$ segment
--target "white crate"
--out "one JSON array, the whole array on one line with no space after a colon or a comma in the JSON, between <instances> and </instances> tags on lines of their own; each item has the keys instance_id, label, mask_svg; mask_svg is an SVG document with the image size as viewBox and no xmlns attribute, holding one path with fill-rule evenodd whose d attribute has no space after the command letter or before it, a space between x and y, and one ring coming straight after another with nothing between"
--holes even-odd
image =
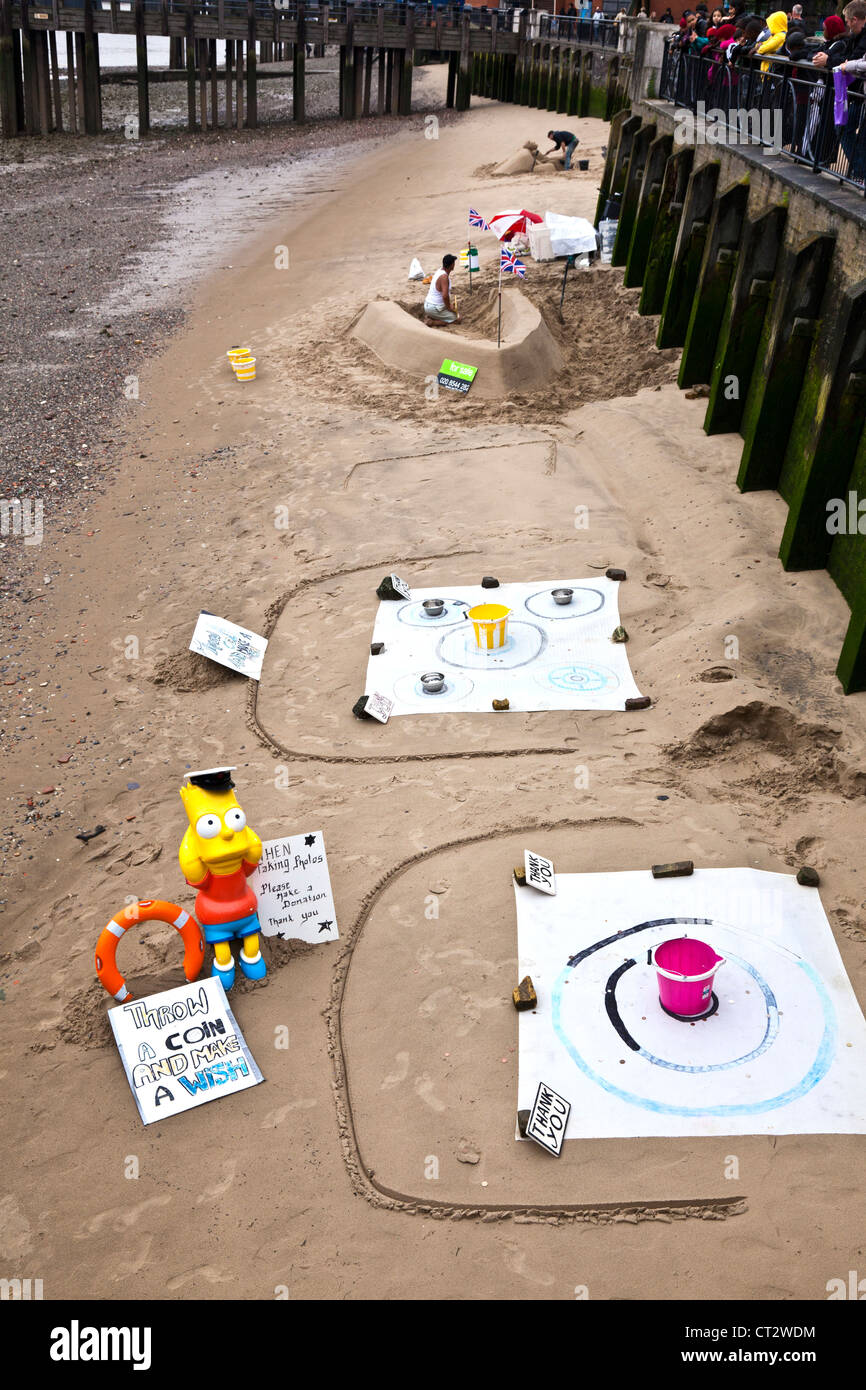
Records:
<instances>
[{"instance_id":1,"label":"white crate","mask_svg":"<svg viewBox=\"0 0 866 1390\"><path fill-rule=\"evenodd\" d=\"M530 248L530 253L534 261L538 262L549 261L555 258L551 246L551 235L550 228L542 224L528 223L528 229Z\"/></svg>"}]
</instances>

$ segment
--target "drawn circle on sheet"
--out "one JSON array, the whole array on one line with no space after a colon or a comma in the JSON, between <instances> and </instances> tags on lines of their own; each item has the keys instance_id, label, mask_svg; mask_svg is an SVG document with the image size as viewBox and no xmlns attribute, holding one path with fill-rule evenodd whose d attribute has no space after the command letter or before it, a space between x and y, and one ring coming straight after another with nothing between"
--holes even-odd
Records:
<instances>
[{"instance_id":1,"label":"drawn circle on sheet","mask_svg":"<svg viewBox=\"0 0 866 1390\"><path fill-rule=\"evenodd\" d=\"M461 673L448 673L442 691L427 693L422 687L419 675L408 675L398 678L394 683L393 690L395 698L405 705L418 705L418 712L434 712L438 709L451 703L462 700L472 692L475 684L469 677Z\"/></svg>"},{"instance_id":2,"label":"drawn circle on sheet","mask_svg":"<svg viewBox=\"0 0 866 1390\"><path fill-rule=\"evenodd\" d=\"M443 635L436 648L436 655L438 659L460 669L497 671L522 667L535 660L547 646L547 635L535 624L509 619L507 641L503 647L486 651L478 648L471 622L467 620L457 627L453 627Z\"/></svg>"},{"instance_id":3,"label":"drawn circle on sheet","mask_svg":"<svg viewBox=\"0 0 866 1390\"><path fill-rule=\"evenodd\" d=\"M581 695L606 693L616 690L621 684L619 676L612 670L604 666L576 663L545 669L536 676L537 683L547 690L551 688L568 694Z\"/></svg>"},{"instance_id":4,"label":"drawn circle on sheet","mask_svg":"<svg viewBox=\"0 0 866 1390\"><path fill-rule=\"evenodd\" d=\"M463 620L464 613L472 604L461 599L447 598L442 614L438 617L430 617L423 608L423 601L405 603L398 608L396 614L398 621L410 626L433 630L445 628Z\"/></svg>"},{"instance_id":5,"label":"drawn circle on sheet","mask_svg":"<svg viewBox=\"0 0 866 1390\"><path fill-rule=\"evenodd\" d=\"M757 1023L760 1036L752 1048L732 1059L701 1065L686 1065L659 1057L637 1042L621 1017L616 997L617 986L628 970L637 963L633 960L626 962L610 975L605 992L605 1004L609 1019L622 1040L634 1051L654 1065L670 1070L695 1074L728 1070L750 1062L759 1057L773 1045L779 1030L779 1012L774 994L764 979L752 965L729 951L725 958L725 971L733 965L739 968L757 984L763 1003L763 1017L751 1020L753 1026ZM719 1005L718 997L713 993L714 1007L695 1022L707 1021L717 1013ZM668 1015L680 1021L682 1016ZM725 993L732 988L728 982Z\"/></svg>"},{"instance_id":6,"label":"drawn circle on sheet","mask_svg":"<svg viewBox=\"0 0 866 1390\"><path fill-rule=\"evenodd\" d=\"M824 981L809 963L769 937L731 926L719 920L688 917L674 917L647 921L599 941L572 956L555 981L552 992L552 1021L555 1034L580 1071L607 1093L627 1103L657 1113L691 1118L757 1115L780 1108L802 1098L822 1080L833 1064L837 1029L835 1011ZM804 977L820 1005L822 1029L813 1060L806 1070L783 1090L761 1099L718 1105L677 1105L627 1090L600 1073L570 1035L563 1021L564 986L577 968L590 957L609 946L626 944L629 937L655 928L698 925L712 929L735 932L739 938L778 953ZM722 1063L700 1066L673 1063L632 1042L626 1044L634 1054L655 1066L699 1077L711 1071L732 1071L747 1065L768 1051L779 1036L779 1013L772 990L750 963L728 951L726 961L742 967L749 978L759 985L759 996L767 1017L762 1036L748 1052ZM609 977L605 997L605 1008L609 1003L611 982L618 983L628 968L627 961ZM598 1015L582 1010L581 1015L590 1027ZM706 1019L702 1028L713 1030L713 1019ZM681 1036L695 1038L695 1034L683 1028Z\"/></svg>"},{"instance_id":7,"label":"drawn circle on sheet","mask_svg":"<svg viewBox=\"0 0 866 1390\"><path fill-rule=\"evenodd\" d=\"M527 597L523 606L531 613L546 620L572 620L585 617L597 612L604 606L605 596L603 592L594 588L567 583L554 584ZM557 587L573 587L573 597L570 604L561 606L554 601L551 590Z\"/></svg>"}]
</instances>

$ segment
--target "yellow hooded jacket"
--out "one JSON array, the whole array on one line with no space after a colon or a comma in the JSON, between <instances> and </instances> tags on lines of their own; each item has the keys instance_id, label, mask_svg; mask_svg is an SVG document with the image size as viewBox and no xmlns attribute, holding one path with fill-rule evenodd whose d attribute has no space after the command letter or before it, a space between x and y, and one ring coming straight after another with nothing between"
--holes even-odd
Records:
<instances>
[{"instance_id":1,"label":"yellow hooded jacket","mask_svg":"<svg viewBox=\"0 0 866 1390\"><path fill-rule=\"evenodd\" d=\"M767 20L767 26L771 32L770 37L760 44L755 51L757 55L766 55L776 52L785 45L787 31L787 13L778 11L771 14ZM765 72L769 70L769 62L762 62L760 71Z\"/></svg>"}]
</instances>

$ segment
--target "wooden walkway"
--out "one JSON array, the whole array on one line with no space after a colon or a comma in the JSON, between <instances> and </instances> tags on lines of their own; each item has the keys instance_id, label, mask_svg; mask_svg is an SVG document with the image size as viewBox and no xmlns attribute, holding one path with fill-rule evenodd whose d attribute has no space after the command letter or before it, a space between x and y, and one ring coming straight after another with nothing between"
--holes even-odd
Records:
<instances>
[{"instance_id":1,"label":"wooden walkway","mask_svg":"<svg viewBox=\"0 0 866 1390\"><path fill-rule=\"evenodd\" d=\"M613 26L570 23L523 10L517 31L507 11L471 11L455 4L436 9L432 5L349 3L307 5L301 0L78 0L74 3L0 0L0 133L6 139L20 134L43 135L63 129L97 135L102 129L99 41L102 34L124 34L136 39L139 135L150 130L147 37L170 38L169 67L186 72L189 130L216 128L220 118L219 87L224 86L223 125L239 128L257 126L257 62L292 62L293 120L305 121L305 65L309 45L322 54L326 45L339 45L340 115L348 120L371 114L410 114L414 59L440 55L449 62L447 105L467 110L473 86L473 65L480 56L502 72L502 92L512 88L516 69L526 53L611 44ZM225 41L225 64L217 71L216 40Z\"/></svg>"}]
</instances>

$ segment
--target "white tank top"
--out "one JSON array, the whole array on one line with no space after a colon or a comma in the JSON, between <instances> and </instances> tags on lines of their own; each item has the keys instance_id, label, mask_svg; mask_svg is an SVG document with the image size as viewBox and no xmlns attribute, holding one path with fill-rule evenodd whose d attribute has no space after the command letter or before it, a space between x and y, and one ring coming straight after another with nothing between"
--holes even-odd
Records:
<instances>
[{"instance_id":1,"label":"white tank top","mask_svg":"<svg viewBox=\"0 0 866 1390\"><path fill-rule=\"evenodd\" d=\"M444 270L439 270L434 276L429 287L425 303L425 308L431 308L440 309L444 308L444 297L436 285L441 276L445 275L447 280L449 297L450 295L450 278Z\"/></svg>"}]
</instances>

